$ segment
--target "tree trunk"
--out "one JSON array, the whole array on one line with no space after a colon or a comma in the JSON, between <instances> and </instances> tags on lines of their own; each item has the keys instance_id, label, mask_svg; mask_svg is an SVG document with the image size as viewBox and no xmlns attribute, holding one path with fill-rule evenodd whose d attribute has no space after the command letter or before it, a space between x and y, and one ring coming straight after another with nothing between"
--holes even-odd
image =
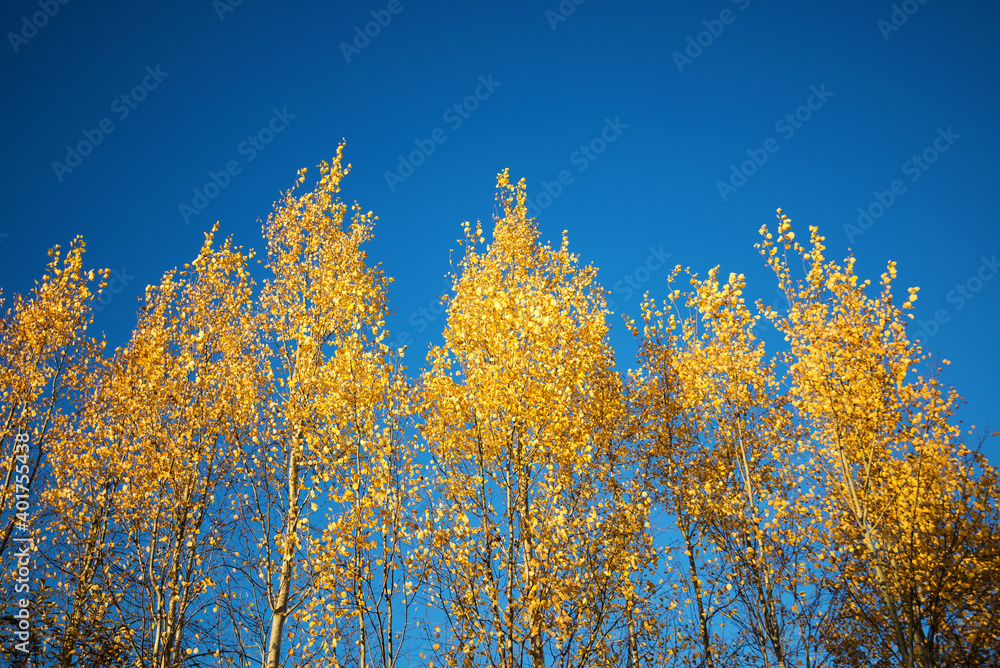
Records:
<instances>
[{"instance_id":1,"label":"tree trunk","mask_svg":"<svg viewBox=\"0 0 1000 668\"><path fill-rule=\"evenodd\" d=\"M286 515L285 529L281 552L282 560L279 577L279 588L273 604L267 656L265 668L278 668L281 658L283 626L287 618L294 558L297 551L300 489L299 480L299 450L302 445L302 436L300 428L293 438L288 458L287 477L288 505Z\"/></svg>"}]
</instances>

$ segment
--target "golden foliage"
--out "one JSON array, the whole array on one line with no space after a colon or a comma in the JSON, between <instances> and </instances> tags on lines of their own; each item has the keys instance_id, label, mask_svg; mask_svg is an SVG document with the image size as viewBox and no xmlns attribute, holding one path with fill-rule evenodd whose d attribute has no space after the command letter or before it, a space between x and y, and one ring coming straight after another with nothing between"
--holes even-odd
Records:
<instances>
[{"instance_id":1,"label":"golden foliage","mask_svg":"<svg viewBox=\"0 0 1000 668\"><path fill-rule=\"evenodd\" d=\"M646 294L638 320L625 319L638 344L638 369L618 372L598 270L571 254L566 231L557 247L542 242L537 222L527 217L525 185L497 175L497 210L489 243L480 224L465 223L441 344L430 347L420 378L412 378L387 340L389 278L366 258L377 216L341 201L343 144L306 193L304 169L263 226L269 276L258 289L249 263L256 255L208 233L196 259L150 287L129 343L106 357L103 342L87 337L93 303L109 273L83 270L84 243L77 238L64 258L58 249L31 297L16 296L0 320L0 460L6 473L0 522L0 561L7 608L14 607L24 544L30 554L33 615L42 628L32 650L50 664L172 668L183 665L266 666L562 666L981 666L1000 662L1000 485L998 475L954 419L960 398L906 329L917 287L900 304L892 292L896 266L890 262L876 291L854 273L854 259L831 262L816 227L804 246L779 208L776 232L763 225L758 247L788 304L781 312L745 302L746 276L711 268L703 279L677 265L660 300Z\"/></svg>"}]
</instances>

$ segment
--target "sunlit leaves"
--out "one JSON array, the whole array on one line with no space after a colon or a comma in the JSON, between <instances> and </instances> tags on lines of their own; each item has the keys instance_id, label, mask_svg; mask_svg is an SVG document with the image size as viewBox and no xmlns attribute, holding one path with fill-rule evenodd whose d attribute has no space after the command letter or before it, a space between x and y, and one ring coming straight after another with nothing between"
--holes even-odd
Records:
<instances>
[{"instance_id":1,"label":"sunlit leaves","mask_svg":"<svg viewBox=\"0 0 1000 668\"><path fill-rule=\"evenodd\" d=\"M894 296L896 265L890 262L877 285L854 274L854 258L831 262L816 227L806 243L779 209L777 229L761 226L758 248L785 298L782 310L746 304L747 275L711 268L703 277L679 266L667 277L666 295L646 297L636 321L626 320L639 345L639 368L620 377L609 340L608 310L596 270L570 253L566 231L553 247L527 215L525 186L499 173L493 231L465 222L441 343L427 350L427 367L415 382L386 343L389 278L365 256L377 217L341 200L343 145L308 190L303 169L264 225L268 275L257 289L249 266L256 255L208 233L196 259L151 285L129 342L109 355L87 333L91 304L108 274L84 270L79 239L64 257L58 248L31 297L15 296L0 322L2 455L7 477L0 546L8 592L14 580L15 485L23 485L38 509L23 529L41 566L32 580L40 656L59 666L397 666L412 662L454 666L896 666L916 667L994 665L1000 657L998 476L954 418L961 399L906 330L919 288ZM32 476L22 482L15 439L30 435ZM765 350L776 332L780 350Z\"/></svg>"}]
</instances>

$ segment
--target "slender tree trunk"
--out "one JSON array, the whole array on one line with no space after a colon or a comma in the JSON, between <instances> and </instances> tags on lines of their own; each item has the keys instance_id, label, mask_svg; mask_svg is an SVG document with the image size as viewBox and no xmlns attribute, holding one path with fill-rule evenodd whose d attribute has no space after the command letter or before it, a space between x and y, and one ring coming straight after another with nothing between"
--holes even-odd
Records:
<instances>
[{"instance_id":1,"label":"slender tree trunk","mask_svg":"<svg viewBox=\"0 0 1000 668\"><path fill-rule=\"evenodd\" d=\"M362 572L361 549L359 545L360 538L356 526L354 539L355 549L353 569L353 594L358 636L359 668L368 668L367 655L368 651L365 618L365 600L362 582Z\"/></svg>"},{"instance_id":2,"label":"slender tree trunk","mask_svg":"<svg viewBox=\"0 0 1000 668\"><path fill-rule=\"evenodd\" d=\"M283 626L287 618L294 558L297 551L300 489L299 478L299 450L302 445L301 429L297 429L292 441L288 457L287 476L287 495L288 503L282 549L282 562L280 567L278 592L274 599L265 668L278 668L281 660Z\"/></svg>"},{"instance_id":3,"label":"slender tree trunk","mask_svg":"<svg viewBox=\"0 0 1000 668\"><path fill-rule=\"evenodd\" d=\"M892 597L888 580L880 562L880 555L874 543L873 536L874 532L868 518L868 514L859 497L852 475L852 470L842 446L838 448L842 480L848 495L847 501L858 525L858 530L862 533L863 541L875 571L880 597L885 605L891 622L903 664L907 668L914 668L915 664L914 653L911 649L910 639L904 631L896 604ZM895 565L890 559L891 565Z\"/></svg>"},{"instance_id":4,"label":"slender tree trunk","mask_svg":"<svg viewBox=\"0 0 1000 668\"><path fill-rule=\"evenodd\" d=\"M627 641L628 649L628 668L638 668L638 657L637 634L634 616L634 599L630 598L628 602L627 619L627 625L628 637Z\"/></svg>"},{"instance_id":5,"label":"slender tree trunk","mask_svg":"<svg viewBox=\"0 0 1000 668\"><path fill-rule=\"evenodd\" d=\"M178 618L181 613L180 609L182 556L183 546L186 541L188 510L191 498L191 491L190 486L185 490L182 507L178 513L178 524L175 537L175 546L171 557L168 589L170 593L170 597L164 617L163 624L163 642L160 656L156 657L159 668L169 668L173 660L174 649L180 644L178 625Z\"/></svg>"},{"instance_id":6,"label":"slender tree trunk","mask_svg":"<svg viewBox=\"0 0 1000 668\"><path fill-rule=\"evenodd\" d=\"M545 668L543 612L537 602L539 593L535 586L537 575L537 563L535 556L534 540L530 523L530 495L528 487L529 473L528 465L524 464L520 484L520 512L521 516L520 529L523 551L525 586L531 598L528 603L529 609L528 619L529 631L529 652L532 658L532 668Z\"/></svg>"},{"instance_id":7,"label":"slender tree trunk","mask_svg":"<svg viewBox=\"0 0 1000 668\"><path fill-rule=\"evenodd\" d=\"M384 555L383 560L383 572L382 576L383 594L387 612L386 617L385 640L383 647L382 668L391 668L394 662L393 629L393 594L390 582L390 559L395 559L396 539L398 535L398 527L396 523L395 506L393 506L393 545L391 550L386 549L388 533L383 527L382 534L382 543Z\"/></svg>"},{"instance_id":8,"label":"slender tree trunk","mask_svg":"<svg viewBox=\"0 0 1000 668\"><path fill-rule=\"evenodd\" d=\"M708 621L704 611L702 596L702 590L698 574L694 551L695 547L692 542L688 522L682 519L678 524L685 542L694 589L702 647L706 668L714 668L714 661L708 626Z\"/></svg>"},{"instance_id":9,"label":"slender tree trunk","mask_svg":"<svg viewBox=\"0 0 1000 668\"><path fill-rule=\"evenodd\" d=\"M513 642L514 612L513 601L514 579L514 563L516 552L515 534L514 529L516 510L512 493L512 484L508 477L506 493L506 505L508 540L507 557L507 573L506 602L507 612L505 619L507 626L504 642L502 661L503 668L512 668L514 664Z\"/></svg>"},{"instance_id":10,"label":"slender tree trunk","mask_svg":"<svg viewBox=\"0 0 1000 668\"><path fill-rule=\"evenodd\" d=\"M107 534L107 495L104 500L97 500L101 504L94 522L90 526L83 558L83 568L73 595L68 622L59 656L58 668L69 668L72 664L83 623L86 604L90 600L94 577L101 557L99 553ZM109 487L105 487L105 493L109 492Z\"/></svg>"}]
</instances>

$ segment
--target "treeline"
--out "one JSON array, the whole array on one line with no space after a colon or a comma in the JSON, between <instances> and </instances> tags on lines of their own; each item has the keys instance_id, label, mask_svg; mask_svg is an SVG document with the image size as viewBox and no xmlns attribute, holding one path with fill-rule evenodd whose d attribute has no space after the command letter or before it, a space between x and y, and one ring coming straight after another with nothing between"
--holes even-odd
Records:
<instances>
[{"instance_id":1,"label":"treeline","mask_svg":"<svg viewBox=\"0 0 1000 668\"><path fill-rule=\"evenodd\" d=\"M892 262L876 287L827 257L816 227L802 244L779 209L777 229L762 228L759 249L787 300L783 311L745 304L743 274L721 281L716 267L703 279L677 266L660 301L649 298L629 327L638 344L637 370L619 374L608 338L610 314L594 267L580 265L564 234L558 248L540 242L536 222L527 216L524 184L498 175L498 211L489 245L479 224L464 224L464 255L453 279L442 345L431 347L421 374L407 372L401 351L387 346L388 278L364 253L377 218L339 199L343 146L308 193L303 170L263 227L268 277L257 285L248 268L256 255L208 233L198 258L149 287L129 345L110 351L87 330L109 273L84 269L84 242L52 250L49 268L31 295L8 297L0 324L3 487L0 520L3 654L11 666L99 667L550 666L966 667L1000 665L1000 488L995 471L953 417L961 397L938 380L940 370L906 334L916 287L902 301L892 294ZM788 345L775 354L764 351L763 330L782 334Z\"/></svg>"}]
</instances>

